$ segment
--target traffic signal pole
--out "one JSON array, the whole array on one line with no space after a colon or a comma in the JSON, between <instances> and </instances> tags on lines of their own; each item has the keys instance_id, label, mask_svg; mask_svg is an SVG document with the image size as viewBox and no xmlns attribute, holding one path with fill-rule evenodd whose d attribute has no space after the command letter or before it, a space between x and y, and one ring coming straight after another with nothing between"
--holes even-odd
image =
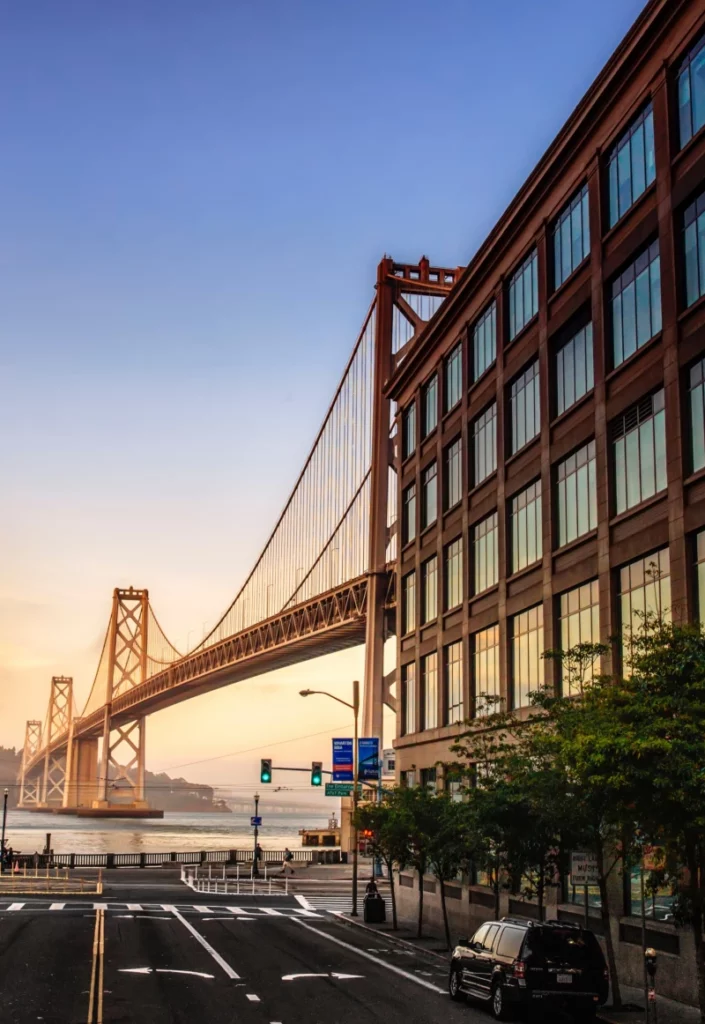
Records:
<instances>
[{"instance_id":1,"label":"traffic signal pole","mask_svg":"<svg viewBox=\"0 0 705 1024\"><path fill-rule=\"evenodd\" d=\"M358 755L358 723L360 702L359 681L354 679L353 684L354 739L353 746L353 783L352 806L353 834L353 858L352 905L351 916L358 916L358 832L355 822L356 818L358 794L358 776L359 772Z\"/></svg>"}]
</instances>

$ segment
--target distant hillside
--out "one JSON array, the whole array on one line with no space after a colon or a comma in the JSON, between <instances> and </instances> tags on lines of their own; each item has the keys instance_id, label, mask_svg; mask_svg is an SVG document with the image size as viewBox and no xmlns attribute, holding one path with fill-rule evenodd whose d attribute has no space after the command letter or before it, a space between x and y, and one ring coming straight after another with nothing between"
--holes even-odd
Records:
<instances>
[{"instance_id":1,"label":"distant hillside","mask_svg":"<svg viewBox=\"0 0 705 1024\"><path fill-rule=\"evenodd\" d=\"M165 773L156 774L146 771L145 776L146 798L152 806L165 810L191 812L220 810L229 811L229 807L222 801L215 800L213 787L187 782L184 778L173 779ZM8 787L8 807L15 808L19 798L19 788L17 780L21 765L22 751L0 746L0 800L3 788Z\"/></svg>"}]
</instances>

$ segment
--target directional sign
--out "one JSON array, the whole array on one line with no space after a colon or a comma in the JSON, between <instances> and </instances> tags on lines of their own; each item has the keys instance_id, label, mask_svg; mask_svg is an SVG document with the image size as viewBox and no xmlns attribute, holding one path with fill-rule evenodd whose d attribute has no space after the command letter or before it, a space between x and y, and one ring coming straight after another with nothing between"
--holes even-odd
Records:
<instances>
[{"instance_id":1,"label":"directional sign","mask_svg":"<svg viewBox=\"0 0 705 1024\"><path fill-rule=\"evenodd\" d=\"M326 783L325 788L325 795L332 797L344 797L348 796L352 793L353 787L352 783Z\"/></svg>"},{"instance_id":2,"label":"directional sign","mask_svg":"<svg viewBox=\"0 0 705 1024\"><path fill-rule=\"evenodd\" d=\"M596 856L592 853L572 852L571 857L571 884L574 886L597 885L599 882L599 875Z\"/></svg>"},{"instance_id":3,"label":"directional sign","mask_svg":"<svg viewBox=\"0 0 705 1024\"><path fill-rule=\"evenodd\" d=\"M363 781L377 781L379 778L379 740L376 736L371 738L358 738L358 778Z\"/></svg>"},{"instance_id":4,"label":"directional sign","mask_svg":"<svg viewBox=\"0 0 705 1024\"><path fill-rule=\"evenodd\" d=\"M332 750L333 782L353 782L353 742L352 738L334 738L332 741Z\"/></svg>"},{"instance_id":5,"label":"directional sign","mask_svg":"<svg viewBox=\"0 0 705 1024\"><path fill-rule=\"evenodd\" d=\"M255 826L260 827L262 824L262 816L251 816L250 823L251 821L251 826Z\"/></svg>"}]
</instances>

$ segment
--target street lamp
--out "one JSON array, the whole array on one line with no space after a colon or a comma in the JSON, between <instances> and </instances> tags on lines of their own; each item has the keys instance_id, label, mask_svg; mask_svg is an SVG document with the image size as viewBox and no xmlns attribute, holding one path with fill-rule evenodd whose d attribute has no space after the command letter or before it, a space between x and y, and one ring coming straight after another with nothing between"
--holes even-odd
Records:
<instances>
[{"instance_id":1,"label":"street lamp","mask_svg":"<svg viewBox=\"0 0 705 1024\"><path fill-rule=\"evenodd\" d=\"M4 788L2 824L0 842L0 874L4 873L5 849L6 819L7 815L8 795L8 788Z\"/></svg>"},{"instance_id":2,"label":"street lamp","mask_svg":"<svg viewBox=\"0 0 705 1024\"><path fill-rule=\"evenodd\" d=\"M303 690L299 692L302 697L317 694L324 695L339 702L352 710L354 717L353 762L353 785L351 818L355 819L357 808L358 786L358 724L360 700L359 693L360 685L358 680L353 680L353 699L352 704L326 691L310 690ZM353 883L351 916L358 916L358 835L356 827L353 827Z\"/></svg>"}]
</instances>

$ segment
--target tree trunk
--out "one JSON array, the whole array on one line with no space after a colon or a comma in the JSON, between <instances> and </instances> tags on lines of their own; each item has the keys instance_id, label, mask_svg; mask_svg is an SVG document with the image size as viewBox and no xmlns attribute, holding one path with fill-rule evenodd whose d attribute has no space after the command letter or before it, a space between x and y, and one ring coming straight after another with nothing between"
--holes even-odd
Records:
<instances>
[{"instance_id":1,"label":"tree trunk","mask_svg":"<svg viewBox=\"0 0 705 1024\"><path fill-rule=\"evenodd\" d=\"M695 951L697 984L701 1021L705 1024L705 946L703 942L703 913L702 886L705 879L703 872L703 865L699 863L699 859L694 849L688 857L689 885L692 910L691 921L691 929Z\"/></svg>"},{"instance_id":2,"label":"tree trunk","mask_svg":"<svg viewBox=\"0 0 705 1024\"><path fill-rule=\"evenodd\" d=\"M598 843L596 852L601 902L601 916L607 953L608 966L613 1005L617 1007L622 1005L620 985L617 970L615 951L611 927L611 919L607 887L607 879L604 869L604 855L601 843Z\"/></svg>"},{"instance_id":3,"label":"tree trunk","mask_svg":"<svg viewBox=\"0 0 705 1024\"><path fill-rule=\"evenodd\" d=\"M424 890L423 885L424 871L419 868L418 870L419 886L418 920L417 933L417 938L422 938L423 911Z\"/></svg>"},{"instance_id":4,"label":"tree trunk","mask_svg":"<svg viewBox=\"0 0 705 1024\"><path fill-rule=\"evenodd\" d=\"M390 885L390 893L392 908L392 916L393 930L398 930L396 895L395 883L393 871L393 863L387 862L388 873Z\"/></svg>"},{"instance_id":5,"label":"tree trunk","mask_svg":"<svg viewBox=\"0 0 705 1024\"><path fill-rule=\"evenodd\" d=\"M441 899L447 948L451 950L451 941L446 902L445 884L442 878L440 880Z\"/></svg>"},{"instance_id":6,"label":"tree trunk","mask_svg":"<svg viewBox=\"0 0 705 1024\"><path fill-rule=\"evenodd\" d=\"M539 921L543 923L544 917L544 880L543 871L544 867L542 863L540 872L537 890L538 904L538 913Z\"/></svg>"}]
</instances>

